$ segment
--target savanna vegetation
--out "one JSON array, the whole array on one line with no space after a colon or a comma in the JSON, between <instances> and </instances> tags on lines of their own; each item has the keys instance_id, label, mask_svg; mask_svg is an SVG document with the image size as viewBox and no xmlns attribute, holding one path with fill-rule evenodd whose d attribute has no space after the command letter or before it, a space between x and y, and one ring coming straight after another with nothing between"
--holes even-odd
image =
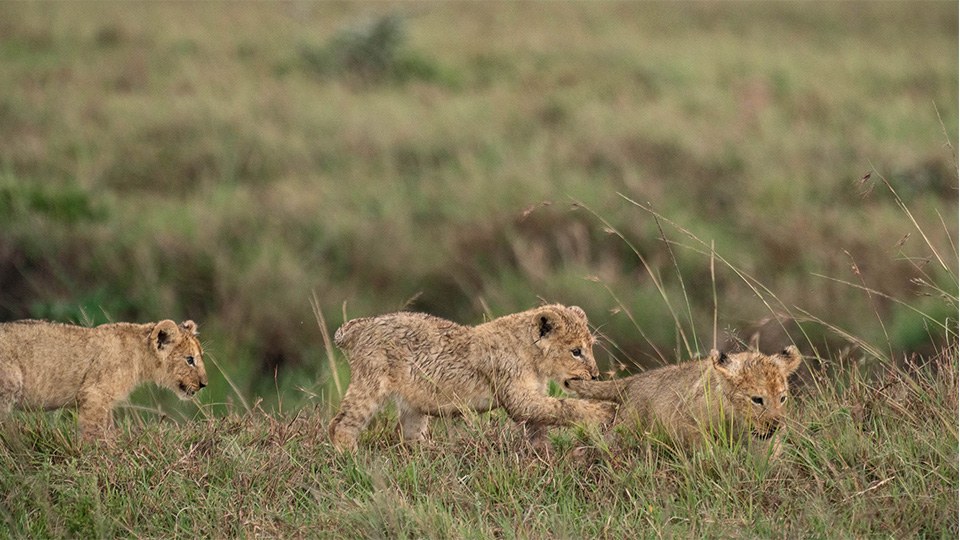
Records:
<instances>
[{"instance_id":1,"label":"savanna vegetation","mask_svg":"<svg viewBox=\"0 0 960 540\"><path fill-rule=\"evenodd\" d=\"M953 3L342 3L238 4L0 3L0 320L42 318L82 324L191 318L199 323L211 385L194 402L180 403L166 391L145 386L118 415L121 434L112 447L80 447L71 414L17 414L0 435L0 537L647 537L674 536L957 537L958 529L957 241L958 15ZM780 458L722 443L694 453L637 433L613 444L589 430L556 430L550 456L532 454L515 427L499 413L435 423L430 441L417 448L402 448L390 414L375 420L356 456L338 456L326 442L325 427L349 378L345 362L326 337L345 319L409 308L472 324L543 302L581 305L603 338L596 354L603 371L620 373L693 357L714 347L774 349L794 341L808 360L794 384L794 406Z\"/></svg>"}]
</instances>

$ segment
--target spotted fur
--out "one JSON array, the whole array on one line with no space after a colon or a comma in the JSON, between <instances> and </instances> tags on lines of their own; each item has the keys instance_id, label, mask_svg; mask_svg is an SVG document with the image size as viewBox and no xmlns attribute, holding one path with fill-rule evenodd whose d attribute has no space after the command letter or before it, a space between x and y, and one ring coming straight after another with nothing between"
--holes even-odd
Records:
<instances>
[{"instance_id":1,"label":"spotted fur","mask_svg":"<svg viewBox=\"0 0 960 540\"><path fill-rule=\"evenodd\" d=\"M458 415L465 411L486 411L502 406L514 420L527 422L535 432L541 432L544 426L611 421L615 405L576 399L556 399L546 395L547 382L552 379L565 385L573 380L595 378L598 373L592 350L594 339L590 332L585 314L580 308L551 305L503 317L472 328L422 313L397 313L351 320L335 332L335 342L349 357L351 381L337 414L328 428L332 441L339 449L355 450L360 432L388 400L397 402L404 439L422 439L427 428L429 417Z\"/></svg>"}]
</instances>

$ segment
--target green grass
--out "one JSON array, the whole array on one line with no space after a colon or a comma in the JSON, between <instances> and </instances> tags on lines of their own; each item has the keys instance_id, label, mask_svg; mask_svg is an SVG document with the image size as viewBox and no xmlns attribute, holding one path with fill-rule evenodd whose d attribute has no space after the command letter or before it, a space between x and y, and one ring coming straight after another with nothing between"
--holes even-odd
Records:
<instances>
[{"instance_id":1,"label":"green grass","mask_svg":"<svg viewBox=\"0 0 960 540\"><path fill-rule=\"evenodd\" d=\"M197 401L185 403L154 387L139 388L121 414L123 433L115 449L78 449L71 415L18 415L3 437L2 536L304 536L515 537L754 536L957 536L957 247L958 17L952 3L696 3L431 4L135 5L0 3L0 320L39 317L85 324L191 318L199 322L211 381ZM643 440L611 453L574 451L593 439L560 429L550 462L530 455L509 422L495 415L436 427L430 444L411 450L398 448L391 419L379 419L356 459L334 457L323 429L339 398L331 368L348 382L344 358L327 352L310 300L316 297L328 334L344 319L408 307L470 324L549 301L580 305L601 334L600 369L615 372L682 360L714 347L799 345L813 371L797 379L795 421L783 460L772 465L727 448L704 456L673 452Z\"/></svg>"},{"instance_id":2,"label":"green grass","mask_svg":"<svg viewBox=\"0 0 960 540\"><path fill-rule=\"evenodd\" d=\"M842 369L840 377L813 373L813 381L796 392L782 455L772 461L765 452L714 444L702 452L688 452L651 438L628 436L609 445L588 432L561 429L553 433L554 452L548 456L533 454L517 426L498 413L434 423L432 436L421 446L403 447L392 415L380 416L364 434L357 455L337 455L325 438L329 411L306 406L293 413L266 415L260 409L180 423L126 421L114 448L77 448L71 418L25 417L4 432L1 453L0 535L7 537L183 537L476 538L507 537L608 538L676 536L803 537L955 537L958 531L957 494L957 351L954 347L926 366L889 370L877 381L854 369Z\"/></svg>"}]
</instances>

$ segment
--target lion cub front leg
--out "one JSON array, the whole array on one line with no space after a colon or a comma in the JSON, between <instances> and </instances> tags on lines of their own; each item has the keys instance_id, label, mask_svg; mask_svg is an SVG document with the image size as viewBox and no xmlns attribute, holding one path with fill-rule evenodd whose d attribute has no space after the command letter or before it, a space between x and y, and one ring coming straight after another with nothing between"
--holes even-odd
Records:
<instances>
[{"instance_id":1,"label":"lion cub front leg","mask_svg":"<svg viewBox=\"0 0 960 540\"><path fill-rule=\"evenodd\" d=\"M115 434L113 428L112 406L115 400L113 394L96 387L81 390L78 396L78 419L82 440L86 442L92 442L100 440L110 440Z\"/></svg>"},{"instance_id":2,"label":"lion cub front leg","mask_svg":"<svg viewBox=\"0 0 960 540\"><path fill-rule=\"evenodd\" d=\"M539 454L546 456L550 456L552 448L549 437L549 425L529 422L523 423L523 433L527 442L533 450Z\"/></svg>"},{"instance_id":3,"label":"lion cub front leg","mask_svg":"<svg viewBox=\"0 0 960 540\"><path fill-rule=\"evenodd\" d=\"M566 426L578 423L588 423L609 424L613 421L616 411L616 404L610 402L590 401L571 398L563 399L552 398L530 389L508 389L500 393L500 403L515 421L525 421L529 424L544 426L556 425Z\"/></svg>"}]
</instances>

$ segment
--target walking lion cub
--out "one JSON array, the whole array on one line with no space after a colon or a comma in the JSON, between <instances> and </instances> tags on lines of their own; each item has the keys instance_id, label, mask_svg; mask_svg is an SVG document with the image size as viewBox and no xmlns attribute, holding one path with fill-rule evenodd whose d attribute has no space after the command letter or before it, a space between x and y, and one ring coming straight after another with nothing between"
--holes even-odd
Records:
<instances>
[{"instance_id":1,"label":"walking lion cub","mask_svg":"<svg viewBox=\"0 0 960 540\"><path fill-rule=\"evenodd\" d=\"M539 434L548 426L588 422L607 423L613 419L615 404L574 399L556 399L546 395L548 379L558 381L566 387L571 381L596 378L599 373L592 352L594 338L589 329L585 313L579 307L547 306L502 317L474 327L468 327L425 314L404 312L351 320L337 330L334 341L349 357L351 381L337 414L328 427L332 442L339 449L355 451L360 431L388 399L397 402L402 433L406 441L424 437L430 416L453 416L468 410L482 412L502 406L513 420L526 422Z\"/></svg>"},{"instance_id":2,"label":"walking lion cub","mask_svg":"<svg viewBox=\"0 0 960 540\"><path fill-rule=\"evenodd\" d=\"M649 428L656 423L680 443L690 446L703 441L704 433L716 432L721 425L727 434L751 434L760 439L767 439L774 435L781 421L788 390L788 377L801 364L802 358L796 346L789 346L780 353L770 356L753 352L742 352L729 355L713 350L708 358L655 369L625 378L605 381L571 381L568 387L580 397L614 401L622 404L617 423L635 421L638 427Z\"/></svg>"},{"instance_id":3,"label":"walking lion cub","mask_svg":"<svg viewBox=\"0 0 960 540\"><path fill-rule=\"evenodd\" d=\"M139 383L152 382L173 390L186 400L207 385L207 377L202 360L202 348L196 336L196 324L190 320L178 325L170 320L146 324L116 323L89 328L37 320L24 320L0 324L0 418L8 416L13 408L51 410L76 405L81 433L85 440L102 439L113 426L111 411L116 402L126 397Z\"/></svg>"}]
</instances>

